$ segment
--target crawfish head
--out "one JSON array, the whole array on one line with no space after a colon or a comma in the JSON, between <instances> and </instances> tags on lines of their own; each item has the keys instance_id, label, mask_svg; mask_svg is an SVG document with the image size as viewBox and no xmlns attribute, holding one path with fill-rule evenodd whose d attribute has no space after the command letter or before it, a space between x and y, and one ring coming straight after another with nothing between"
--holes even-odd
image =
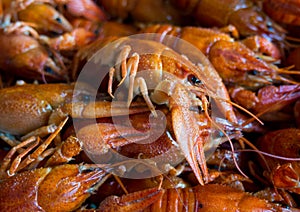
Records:
<instances>
[{"instance_id":1,"label":"crawfish head","mask_svg":"<svg viewBox=\"0 0 300 212\"><path fill-rule=\"evenodd\" d=\"M52 168L41 168L34 170L23 172L12 177L1 181L0 186L1 190L0 199L0 211L17 211L21 210L32 211L41 211L39 210L50 211L54 210L63 211L71 211L76 209L90 196L90 192L95 188L94 186L106 178L107 174L102 170L98 168L88 171L90 168L84 165L80 166L66 164L68 165L63 165ZM15 192L11 192L12 189Z\"/></svg>"},{"instance_id":2,"label":"crawfish head","mask_svg":"<svg viewBox=\"0 0 300 212\"><path fill-rule=\"evenodd\" d=\"M61 14L50 5L46 4L32 3L34 4L31 4L26 8L18 13L18 17L21 21L34 23L36 26L37 30L46 33L52 32L57 33L61 33L72 30L72 27L68 20Z\"/></svg>"},{"instance_id":3,"label":"crawfish head","mask_svg":"<svg viewBox=\"0 0 300 212\"><path fill-rule=\"evenodd\" d=\"M52 58L45 47L40 44L36 39L30 36L22 34L4 34L0 33L0 44L2 48L2 53L0 57L0 62L1 68L5 71L27 79L44 80L53 81L66 80L66 74L65 69L58 61L56 55Z\"/></svg>"},{"instance_id":4,"label":"crawfish head","mask_svg":"<svg viewBox=\"0 0 300 212\"><path fill-rule=\"evenodd\" d=\"M248 0L241 1L235 0L173 0L171 2L184 12L185 12L193 16L200 25L208 27L222 27L226 26L230 24L234 26L238 29L240 35L244 37L255 35L260 35L269 39L279 41L283 41L285 34L285 30L279 26L262 12L252 1Z\"/></svg>"}]
</instances>

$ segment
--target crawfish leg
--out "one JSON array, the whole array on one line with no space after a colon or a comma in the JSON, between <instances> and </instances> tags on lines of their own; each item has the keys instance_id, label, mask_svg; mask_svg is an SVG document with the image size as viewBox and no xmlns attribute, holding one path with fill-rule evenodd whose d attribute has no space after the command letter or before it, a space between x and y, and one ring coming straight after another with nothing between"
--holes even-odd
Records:
<instances>
[{"instance_id":1,"label":"crawfish leg","mask_svg":"<svg viewBox=\"0 0 300 212\"><path fill-rule=\"evenodd\" d=\"M44 152L39 155L37 159L33 162L25 169L30 170L36 169L38 165L39 165L41 161L43 161L46 157L51 156L54 154L56 149L55 148L51 148L44 151Z\"/></svg>"},{"instance_id":2,"label":"crawfish leg","mask_svg":"<svg viewBox=\"0 0 300 212\"><path fill-rule=\"evenodd\" d=\"M122 61L121 64L121 77L122 77L119 83L120 86L124 81L126 79L127 73L127 67L126 60L129 55L130 51L131 51L131 47L129 45L125 45L122 50L117 60L118 61ZM118 71L119 73L119 70Z\"/></svg>"},{"instance_id":3,"label":"crawfish leg","mask_svg":"<svg viewBox=\"0 0 300 212\"><path fill-rule=\"evenodd\" d=\"M137 84L141 91L143 97L152 114L155 116L153 117L157 117L157 112L156 114L155 108L153 104L150 99L148 92L148 89L144 78L139 77L139 78L136 79Z\"/></svg>"},{"instance_id":4,"label":"crawfish leg","mask_svg":"<svg viewBox=\"0 0 300 212\"><path fill-rule=\"evenodd\" d=\"M127 106L128 106L128 108L131 103L133 98L133 94L136 89L139 88L146 103L154 116L157 117L157 116L154 105L153 104L150 99L146 82L144 78L140 77L136 78L136 75L138 67L139 59L139 55L135 53L134 53L132 57L128 62L128 64L127 65L130 70L129 81L129 89L128 93Z\"/></svg>"},{"instance_id":5,"label":"crawfish leg","mask_svg":"<svg viewBox=\"0 0 300 212\"><path fill-rule=\"evenodd\" d=\"M111 67L109 71L109 75L108 86L107 91L109 95L113 98L114 98L114 95L112 93L113 79L113 77L115 73L115 68Z\"/></svg>"},{"instance_id":6,"label":"crawfish leg","mask_svg":"<svg viewBox=\"0 0 300 212\"><path fill-rule=\"evenodd\" d=\"M30 138L15 146L10 150L3 160L3 162L0 169L0 173L4 173L7 169L7 168L11 161L12 156L16 153L15 152L24 147L30 145L30 146L16 157L12 163L10 168L7 172L8 175L10 176L14 175L19 165L22 158L26 155L34 148L38 145L39 141L39 139L35 137L30 137Z\"/></svg>"},{"instance_id":7,"label":"crawfish leg","mask_svg":"<svg viewBox=\"0 0 300 212\"><path fill-rule=\"evenodd\" d=\"M28 22L18 21L19 22L12 23L8 26L5 29L7 34L16 32L18 33L25 34L29 33L30 35L36 39L39 39L39 34L34 28L36 25L32 23Z\"/></svg>"},{"instance_id":8,"label":"crawfish leg","mask_svg":"<svg viewBox=\"0 0 300 212\"><path fill-rule=\"evenodd\" d=\"M129 60L127 65L130 70L129 79L129 88L128 93L127 106L129 106L132 101L133 97L134 90L135 86L135 80L138 66L139 60L139 55L135 53Z\"/></svg>"},{"instance_id":9,"label":"crawfish leg","mask_svg":"<svg viewBox=\"0 0 300 212\"><path fill-rule=\"evenodd\" d=\"M32 154L28 155L28 157L22 162L18 168L18 170L22 169L27 166L38 158L46 149L51 143L53 140L59 133L65 124L68 119L68 116L57 128L55 132L50 135L46 140L46 141L41 144Z\"/></svg>"},{"instance_id":10,"label":"crawfish leg","mask_svg":"<svg viewBox=\"0 0 300 212\"><path fill-rule=\"evenodd\" d=\"M117 68L117 71L115 68L111 67L109 72L108 89L108 93L113 99L114 97L112 94L112 90L113 78L116 72L117 76L118 76L121 74L121 78L119 83L118 86L119 86L123 83L127 76L127 64L126 60L131 50L131 47L127 45L125 45L122 49L119 56L118 55L117 62L121 61L121 73L118 72L120 72L119 68Z\"/></svg>"},{"instance_id":11,"label":"crawfish leg","mask_svg":"<svg viewBox=\"0 0 300 212\"><path fill-rule=\"evenodd\" d=\"M5 135L2 133L0 133L0 139L2 140L10 146L13 147L19 144L20 142L16 140L14 139L16 138L10 138L10 137L9 135ZM18 151L20 154L22 151L21 147Z\"/></svg>"},{"instance_id":12,"label":"crawfish leg","mask_svg":"<svg viewBox=\"0 0 300 212\"><path fill-rule=\"evenodd\" d=\"M35 130L30 132L27 134L21 137L21 140L25 140L33 136L40 137L44 137L49 134L54 132L56 129L56 125L52 124L49 124L51 125L41 127Z\"/></svg>"}]
</instances>

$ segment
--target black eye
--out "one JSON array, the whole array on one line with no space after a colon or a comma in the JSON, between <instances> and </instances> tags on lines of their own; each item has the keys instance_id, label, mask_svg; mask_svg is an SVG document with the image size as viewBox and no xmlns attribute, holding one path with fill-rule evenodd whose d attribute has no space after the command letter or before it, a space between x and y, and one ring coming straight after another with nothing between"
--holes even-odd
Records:
<instances>
[{"instance_id":1,"label":"black eye","mask_svg":"<svg viewBox=\"0 0 300 212\"><path fill-rule=\"evenodd\" d=\"M45 72L52 74L56 74L55 73L51 67L47 66L44 67Z\"/></svg>"},{"instance_id":2,"label":"black eye","mask_svg":"<svg viewBox=\"0 0 300 212\"><path fill-rule=\"evenodd\" d=\"M249 71L248 74L253 75L258 75L260 73L256 70L251 70L253 71Z\"/></svg>"},{"instance_id":3,"label":"black eye","mask_svg":"<svg viewBox=\"0 0 300 212\"><path fill-rule=\"evenodd\" d=\"M191 84L196 85L200 85L202 83L201 80L198 79L198 78L193 75L189 75L188 78L188 80Z\"/></svg>"},{"instance_id":4,"label":"black eye","mask_svg":"<svg viewBox=\"0 0 300 212\"><path fill-rule=\"evenodd\" d=\"M62 23L62 19L59 17L55 18L55 19L58 23Z\"/></svg>"}]
</instances>

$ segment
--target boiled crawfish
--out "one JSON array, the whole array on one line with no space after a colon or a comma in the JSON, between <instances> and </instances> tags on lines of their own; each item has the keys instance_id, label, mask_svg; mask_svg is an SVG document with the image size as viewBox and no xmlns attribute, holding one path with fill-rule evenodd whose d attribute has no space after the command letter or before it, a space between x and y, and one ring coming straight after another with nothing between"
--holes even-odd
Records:
<instances>
[{"instance_id":1,"label":"boiled crawfish","mask_svg":"<svg viewBox=\"0 0 300 212\"><path fill-rule=\"evenodd\" d=\"M94 22L101 23L107 20L107 16L105 13L94 1L90 0L53 0L60 8L60 10L62 10L66 17L70 17L67 19L71 19L75 17L78 18L83 18L90 21Z\"/></svg>"},{"instance_id":2,"label":"boiled crawfish","mask_svg":"<svg viewBox=\"0 0 300 212\"><path fill-rule=\"evenodd\" d=\"M9 25L11 21L16 21L21 19L39 24L39 26L54 30L54 32L60 33L64 30L69 31L72 29L69 20L75 17L80 17L96 22L102 22L107 19L105 13L91 0L82 0L78 1L74 0L20 0L13 1L9 0L5 0L1 2L0 7L2 10L2 25ZM57 6L59 9L59 11L56 10ZM43 31L45 29L39 28Z\"/></svg>"},{"instance_id":3,"label":"boiled crawfish","mask_svg":"<svg viewBox=\"0 0 300 212\"><path fill-rule=\"evenodd\" d=\"M269 177L273 185L277 190L282 192L287 191L299 194L300 193L299 184L300 169L299 160L299 154L300 144L299 142L300 130L296 128L289 128L285 129L282 129L269 132L260 138L256 141L256 145L259 150L263 152L271 154L264 156L266 160L260 163L264 168L264 174ZM287 204L293 206L298 206L292 198L285 198L289 195L283 195Z\"/></svg>"},{"instance_id":4,"label":"boiled crawfish","mask_svg":"<svg viewBox=\"0 0 300 212\"><path fill-rule=\"evenodd\" d=\"M111 117L111 103L107 101L103 101L91 102L89 99L94 91L94 89L89 86L85 85L79 89L74 90L74 84L52 84L33 84L17 85L0 90L0 97L2 104L0 107L0 112L2 117L0 121L0 130L15 135L23 135L48 124L54 124L58 125L66 116L70 115L74 118L76 117L95 118L95 112L97 113L96 117ZM148 110L146 106L142 104L132 104L132 111L127 109L125 104L123 102L123 112L121 107L119 107L120 111L115 111L117 115L135 113L138 111L146 111Z\"/></svg>"},{"instance_id":5,"label":"boiled crawfish","mask_svg":"<svg viewBox=\"0 0 300 212\"><path fill-rule=\"evenodd\" d=\"M31 4L27 7L19 12L18 13L18 20L29 23L33 23L35 25L35 29L41 33L59 33L68 32L72 30L72 27L69 21L61 14L50 5L46 4L32 3L34 4Z\"/></svg>"},{"instance_id":6,"label":"boiled crawfish","mask_svg":"<svg viewBox=\"0 0 300 212\"><path fill-rule=\"evenodd\" d=\"M54 130L45 140L41 142L42 138L35 136L31 136L20 142L14 140L10 140L1 134L1 138L7 142L12 147L3 159L1 164L0 171L0 178L10 177L14 175L18 172L25 169L29 170L39 166L44 159L47 158L43 165L46 167L64 164L71 160L81 152L82 148L82 142L74 136L69 136L65 141L61 142L52 148L48 148L66 123L67 119L66 119L57 126L58 127L53 126ZM13 155L17 152L19 153L17 156Z\"/></svg>"},{"instance_id":7,"label":"boiled crawfish","mask_svg":"<svg viewBox=\"0 0 300 212\"><path fill-rule=\"evenodd\" d=\"M263 3L263 8L264 12L268 14L273 20L279 23L281 23L291 25L300 26L300 21L299 17L300 7L299 1L295 0L264 0Z\"/></svg>"},{"instance_id":8,"label":"boiled crawfish","mask_svg":"<svg viewBox=\"0 0 300 212\"><path fill-rule=\"evenodd\" d=\"M19 1L21 0L16 1L12 1L8 0L9 1L3 1L3 16L3 20L1 24L2 28L8 27L13 23L20 21L29 23L33 24L38 31L46 33L52 32L59 33L70 31L72 27L68 20L51 5L45 3L45 1Z\"/></svg>"},{"instance_id":9,"label":"boiled crawfish","mask_svg":"<svg viewBox=\"0 0 300 212\"><path fill-rule=\"evenodd\" d=\"M280 59L281 57L280 50L272 43L262 37L256 36L249 37L241 41L236 41L226 33L223 32L224 29L212 29L196 27L176 27L169 25L154 25L143 28L141 32L144 33L158 33L162 35L157 37L157 41L164 42L165 36L170 35L178 37L192 44L208 57L214 67L222 78L225 84L229 84L233 83L253 88L267 85L275 81L282 81L297 84L297 83L282 76L279 74L282 73L291 74L296 72L280 69L271 63Z\"/></svg>"},{"instance_id":10,"label":"boiled crawfish","mask_svg":"<svg viewBox=\"0 0 300 212\"><path fill-rule=\"evenodd\" d=\"M128 38L121 38L113 42L114 48L119 49L115 54L110 55L108 61L104 61L102 65L110 66L108 88L108 92L113 98L113 82L115 78L120 84L124 83L128 90L127 104L129 106L132 101L133 97L141 91L143 97L154 116L157 116L153 102L157 104L166 104L171 111L173 128L176 139L184 153L187 160L194 171L200 183L203 184L203 180L198 167L196 160L199 162L204 179L207 178L207 172L204 155L203 148L207 138L202 138L201 132L194 131L199 128L196 120L189 109L194 105L192 99L197 97L191 91L196 90L202 105L205 108L206 101L199 89L197 82L202 81L205 87L204 91L211 95L218 95L222 100L216 99L222 112L230 121L235 122L235 116L230 105L225 101L228 99L227 92L217 73L213 69L204 57L200 59L204 66L202 71L202 66L195 65L185 57L180 56L174 51L162 44L151 40ZM121 65L113 66L115 58L120 58ZM144 70L151 70L148 74L150 77L139 75ZM154 91L150 96L148 93L149 85L153 86ZM102 47L107 42L111 42L112 37L107 40L103 40ZM170 78L170 74L174 74L176 78ZM206 82L206 76L209 76L210 80ZM197 151L192 149L197 144ZM185 136L187 131L190 136ZM148 53L143 52L146 48ZM135 48L136 45L142 49ZM131 58L127 59L128 55ZM129 69L124 68L129 66ZM195 99L195 102L200 101Z\"/></svg>"},{"instance_id":11,"label":"boiled crawfish","mask_svg":"<svg viewBox=\"0 0 300 212\"><path fill-rule=\"evenodd\" d=\"M113 18L117 18L122 20L126 20L131 19L136 22L153 23L167 23L182 24L186 18L184 19L182 15L167 1L163 0L154 1L148 0L131 0L124 2L118 0L116 1L102 0L98 0L99 5L103 7L108 14Z\"/></svg>"},{"instance_id":12,"label":"boiled crawfish","mask_svg":"<svg viewBox=\"0 0 300 212\"><path fill-rule=\"evenodd\" d=\"M140 210L147 211L178 211L182 210L191 211L253 211L294 211L283 208L278 205L272 204L266 201L253 196L249 194L227 186L215 184L208 184L203 186L197 186L192 188L176 189L160 189L154 188L133 193L119 197L115 196L111 196L104 200L96 211L140 211Z\"/></svg>"},{"instance_id":13,"label":"boiled crawfish","mask_svg":"<svg viewBox=\"0 0 300 212\"><path fill-rule=\"evenodd\" d=\"M150 112L147 112L129 115L129 117L119 116L108 119L97 119L97 124L84 126L77 133L78 138L84 143L86 152L94 153L98 155L105 154L108 149L106 145L118 151L123 155L133 158L141 157L140 153L142 152L144 158L151 158L161 154L165 153L173 146L171 137L175 137L172 135L168 135L168 133L173 134L171 124L170 115L165 107L158 110L166 115L159 118L154 122L150 122L149 118ZM151 136L156 138L152 143L148 142L147 143L139 142L141 140L151 140ZM98 161L104 162L110 158L105 156ZM160 128L163 128L163 122L167 122L166 128L163 132ZM172 158L162 158L167 164ZM156 137L154 136L161 133L160 137Z\"/></svg>"},{"instance_id":14,"label":"boiled crawfish","mask_svg":"<svg viewBox=\"0 0 300 212\"><path fill-rule=\"evenodd\" d=\"M52 49L57 50L61 52L70 51L75 51L84 46L90 43L95 40L96 36L95 33L92 32L83 28L76 28L70 32L62 33L64 34L54 37L50 37L42 35L39 38L39 40L46 44Z\"/></svg>"},{"instance_id":15,"label":"boiled crawfish","mask_svg":"<svg viewBox=\"0 0 300 212\"><path fill-rule=\"evenodd\" d=\"M300 89L299 85L282 85L278 86L271 85L260 88L257 92L251 91L238 86L228 88L229 93L231 97L234 102L255 113L256 114L260 114L260 119L268 121L276 121L280 120L280 115L279 117L278 111L282 110L285 107L292 104L299 99L300 95L299 90Z\"/></svg>"},{"instance_id":16,"label":"boiled crawfish","mask_svg":"<svg viewBox=\"0 0 300 212\"><path fill-rule=\"evenodd\" d=\"M51 142L61 130L66 122L65 119L47 139L40 144L40 137L31 137L15 145L7 154L1 162L0 175L0 187L3 191L0 195L0 210L11 211L49 211L53 210L58 211L69 211L74 210L79 207L90 195L95 190L110 176L106 172L94 165L78 165L64 164L71 160L73 156L78 155L81 150L82 143L75 137L70 137L54 148L47 149ZM49 157L43 167L36 169L39 164L45 157ZM21 152L14 159L13 157L17 151ZM8 192L11 188L15 192Z\"/></svg>"},{"instance_id":17,"label":"boiled crawfish","mask_svg":"<svg viewBox=\"0 0 300 212\"><path fill-rule=\"evenodd\" d=\"M88 165L78 165L64 164L66 165L56 166L52 168L41 168L23 172L9 178L0 180L0 187L1 191L0 198L0 211L69 211L75 210L80 207L83 202L90 196L91 192L95 190L109 175L99 168L92 168Z\"/></svg>"},{"instance_id":18,"label":"boiled crawfish","mask_svg":"<svg viewBox=\"0 0 300 212\"><path fill-rule=\"evenodd\" d=\"M141 32L146 33L156 33L163 34L159 40L161 43L163 40L165 35L170 35L178 37L189 42L197 47L203 54L208 55L211 48L213 44L223 40L226 41L240 41L249 48L259 55L259 53L265 55L269 56L275 60L277 60L281 58L280 52L277 46L271 42L262 37L257 35L253 36L249 36L242 40L235 40L239 38L239 33L237 28L232 25L228 25L224 27L220 28L208 28L192 26L187 26L181 27L172 25L162 24L155 25L150 25L142 28Z\"/></svg>"},{"instance_id":19,"label":"boiled crawfish","mask_svg":"<svg viewBox=\"0 0 300 212\"><path fill-rule=\"evenodd\" d=\"M58 53L52 56L50 51L40 44L38 40L31 36L20 33L6 33L0 32L0 44L2 49L2 53L0 57L0 65L2 70L9 73L22 77L29 79L34 79L48 81L60 81L67 80L67 74L65 66L61 63L61 59Z\"/></svg>"},{"instance_id":20,"label":"boiled crawfish","mask_svg":"<svg viewBox=\"0 0 300 212\"><path fill-rule=\"evenodd\" d=\"M280 42L284 40L285 34L285 30L279 26L262 12L252 1L248 0L242 0L244 1L236 0L196 0L192 1L188 0L172 0L171 2L179 9L184 12L193 16L197 20L200 25L208 27L222 27L230 24L236 27L241 35L245 37L253 35L260 35L267 38Z\"/></svg>"}]
</instances>

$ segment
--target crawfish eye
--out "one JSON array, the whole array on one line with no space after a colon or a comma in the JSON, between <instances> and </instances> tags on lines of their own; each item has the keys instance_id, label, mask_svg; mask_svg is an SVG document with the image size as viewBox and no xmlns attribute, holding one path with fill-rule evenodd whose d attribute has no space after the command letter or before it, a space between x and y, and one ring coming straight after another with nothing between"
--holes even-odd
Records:
<instances>
[{"instance_id":1,"label":"crawfish eye","mask_svg":"<svg viewBox=\"0 0 300 212\"><path fill-rule=\"evenodd\" d=\"M192 84L194 85L198 85L202 84L201 80L198 79L198 78L193 75L189 75L188 77L188 81Z\"/></svg>"},{"instance_id":2,"label":"crawfish eye","mask_svg":"<svg viewBox=\"0 0 300 212\"><path fill-rule=\"evenodd\" d=\"M62 19L60 17L56 17L55 20L59 23L61 24L62 23Z\"/></svg>"},{"instance_id":3,"label":"crawfish eye","mask_svg":"<svg viewBox=\"0 0 300 212\"><path fill-rule=\"evenodd\" d=\"M55 73L51 67L47 66L45 66L44 69L45 72L49 73L54 75Z\"/></svg>"},{"instance_id":4,"label":"crawfish eye","mask_svg":"<svg viewBox=\"0 0 300 212\"><path fill-rule=\"evenodd\" d=\"M248 72L250 75L258 75L260 73L256 70L253 70Z\"/></svg>"}]
</instances>

